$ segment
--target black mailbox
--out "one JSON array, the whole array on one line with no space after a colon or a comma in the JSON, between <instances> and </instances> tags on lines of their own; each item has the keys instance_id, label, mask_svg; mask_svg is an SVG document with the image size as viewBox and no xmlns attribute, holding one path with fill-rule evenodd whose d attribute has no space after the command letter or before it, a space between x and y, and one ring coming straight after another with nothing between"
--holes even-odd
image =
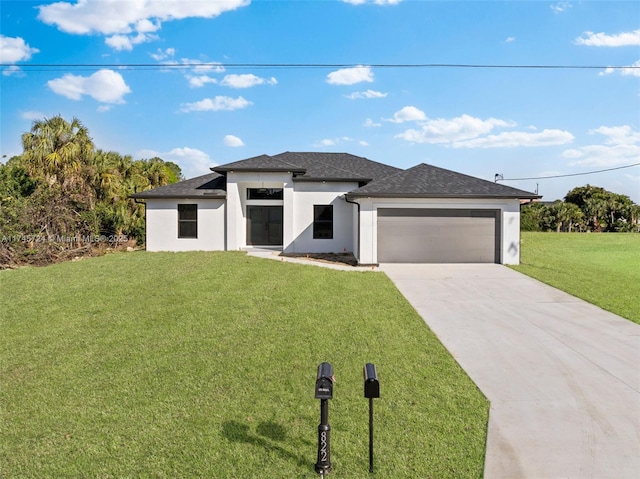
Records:
<instances>
[{"instance_id":1,"label":"black mailbox","mask_svg":"<svg viewBox=\"0 0 640 479\"><path fill-rule=\"evenodd\" d=\"M364 376L364 398L380 398L380 388L376 370L375 365L371 363L367 363L364 368L363 372Z\"/></svg>"},{"instance_id":2,"label":"black mailbox","mask_svg":"<svg viewBox=\"0 0 640 479\"><path fill-rule=\"evenodd\" d=\"M323 362L318 367L315 389L315 399L332 399L333 395L333 385L334 379L333 368L331 364L327 362Z\"/></svg>"}]
</instances>

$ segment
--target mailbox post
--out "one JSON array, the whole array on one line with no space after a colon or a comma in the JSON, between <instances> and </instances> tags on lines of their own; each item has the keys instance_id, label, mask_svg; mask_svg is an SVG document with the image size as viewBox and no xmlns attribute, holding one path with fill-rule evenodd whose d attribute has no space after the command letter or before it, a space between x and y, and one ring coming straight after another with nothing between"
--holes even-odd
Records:
<instances>
[{"instance_id":1,"label":"mailbox post","mask_svg":"<svg viewBox=\"0 0 640 479\"><path fill-rule=\"evenodd\" d=\"M363 368L364 384L364 396L369 399L369 471L373 472L374 468L373 455L374 450L373 441L373 398L380 398L380 388L375 365L371 363L367 363Z\"/></svg>"},{"instance_id":2,"label":"mailbox post","mask_svg":"<svg viewBox=\"0 0 640 479\"><path fill-rule=\"evenodd\" d=\"M328 400L333 398L333 387L334 379L333 368L331 364L327 362L323 362L318 367L315 389L315 398L321 400L320 406L321 418L318 428L318 450L317 461L315 465L315 471L323 477L331 471L330 450L330 426L328 420Z\"/></svg>"}]
</instances>

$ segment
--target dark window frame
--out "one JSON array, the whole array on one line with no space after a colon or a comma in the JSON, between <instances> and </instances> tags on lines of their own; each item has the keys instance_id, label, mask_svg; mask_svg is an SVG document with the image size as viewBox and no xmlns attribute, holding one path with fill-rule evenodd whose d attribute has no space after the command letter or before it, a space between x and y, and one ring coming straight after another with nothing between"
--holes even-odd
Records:
<instances>
[{"instance_id":1,"label":"dark window frame","mask_svg":"<svg viewBox=\"0 0 640 479\"><path fill-rule=\"evenodd\" d=\"M257 200L278 201L283 200L283 188L247 188L246 192L246 196L247 200Z\"/></svg>"},{"instance_id":2,"label":"dark window frame","mask_svg":"<svg viewBox=\"0 0 640 479\"><path fill-rule=\"evenodd\" d=\"M333 239L333 228L334 220L333 205L314 205L313 208L314 217L313 224L313 239Z\"/></svg>"},{"instance_id":3,"label":"dark window frame","mask_svg":"<svg viewBox=\"0 0 640 479\"><path fill-rule=\"evenodd\" d=\"M197 239L198 235L198 204L178 204L178 238L185 239ZM194 217L189 217L192 213Z\"/></svg>"}]
</instances>

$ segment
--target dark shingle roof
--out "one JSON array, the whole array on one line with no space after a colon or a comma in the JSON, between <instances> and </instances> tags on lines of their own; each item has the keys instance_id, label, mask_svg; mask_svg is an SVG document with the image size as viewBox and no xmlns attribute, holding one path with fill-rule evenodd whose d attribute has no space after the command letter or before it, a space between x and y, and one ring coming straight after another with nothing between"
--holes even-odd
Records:
<instances>
[{"instance_id":1,"label":"dark shingle roof","mask_svg":"<svg viewBox=\"0 0 640 479\"><path fill-rule=\"evenodd\" d=\"M273 156L263 155L214 167L213 171L222 173L232 171L291 171L294 175L294 181L356 181L362 183L393 174L401 170L397 168L379 163L365 158L345 153L297 152L285 152Z\"/></svg>"},{"instance_id":2,"label":"dark shingle roof","mask_svg":"<svg viewBox=\"0 0 640 479\"><path fill-rule=\"evenodd\" d=\"M232 171L256 171L279 172L289 172L304 173L305 169L299 165L288 162L284 159L278 157L278 156L261 155L247 159L221 165L211 168L212 171L222 173Z\"/></svg>"},{"instance_id":3,"label":"dark shingle roof","mask_svg":"<svg viewBox=\"0 0 640 479\"><path fill-rule=\"evenodd\" d=\"M353 181L366 182L394 174L402 170L397 168L370 160L366 158L344 153L300 152L286 152L274 156L275 157L304 167L306 171L303 175L297 175L293 180L300 181L330 180L337 181Z\"/></svg>"},{"instance_id":4,"label":"dark shingle roof","mask_svg":"<svg viewBox=\"0 0 640 479\"><path fill-rule=\"evenodd\" d=\"M226 178L216 172L183 181L130 195L134 198L142 199L165 198L226 198Z\"/></svg>"},{"instance_id":5,"label":"dark shingle roof","mask_svg":"<svg viewBox=\"0 0 640 479\"><path fill-rule=\"evenodd\" d=\"M134 194L133 198L143 199L164 198L226 198L226 171L291 171L294 175L294 181L352 181L365 185L347 194L349 198L367 197L428 198L440 197L447 198L457 197L476 198L513 198L532 199L541 197L533 193L426 164L421 164L407 170L403 170L346 153L287 152L272 156L263 155L227 164L212 168L213 173L154 189Z\"/></svg>"},{"instance_id":6,"label":"dark shingle roof","mask_svg":"<svg viewBox=\"0 0 640 479\"><path fill-rule=\"evenodd\" d=\"M485 180L426 164L421 164L409 169L401 171L391 176L374 181L349 193L347 197L392 197L405 198L416 197L431 198L435 197L500 198L539 198L540 196L533 193Z\"/></svg>"}]
</instances>

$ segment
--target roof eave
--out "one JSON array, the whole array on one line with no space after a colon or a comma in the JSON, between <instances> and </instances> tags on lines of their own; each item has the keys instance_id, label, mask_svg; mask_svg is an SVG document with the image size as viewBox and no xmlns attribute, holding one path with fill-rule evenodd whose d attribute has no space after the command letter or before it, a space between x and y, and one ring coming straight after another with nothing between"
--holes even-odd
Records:
<instances>
[{"instance_id":1,"label":"roof eave","mask_svg":"<svg viewBox=\"0 0 640 479\"><path fill-rule=\"evenodd\" d=\"M293 178L293 182L340 182L363 183L367 183L373 180L369 178L363 178L341 177L305 177L297 176Z\"/></svg>"},{"instance_id":2,"label":"roof eave","mask_svg":"<svg viewBox=\"0 0 640 479\"><path fill-rule=\"evenodd\" d=\"M413 194L409 193L349 193L345 195L348 199L367 198L443 198L450 199L454 198L469 199L511 199L515 200L522 199L538 199L542 197L538 195L502 195L458 194L433 194L417 193Z\"/></svg>"},{"instance_id":3,"label":"roof eave","mask_svg":"<svg viewBox=\"0 0 640 479\"><path fill-rule=\"evenodd\" d=\"M222 193L206 194L177 194L155 195L146 195L143 193L138 193L130 196L131 198L138 199L226 199L226 192Z\"/></svg>"},{"instance_id":4,"label":"roof eave","mask_svg":"<svg viewBox=\"0 0 640 479\"><path fill-rule=\"evenodd\" d=\"M212 167L211 170L217 173L238 172L279 172L300 173L304 174L307 169L286 168L276 167L267 167L261 168L251 167L253 168L243 167L238 168L236 167Z\"/></svg>"}]
</instances>

